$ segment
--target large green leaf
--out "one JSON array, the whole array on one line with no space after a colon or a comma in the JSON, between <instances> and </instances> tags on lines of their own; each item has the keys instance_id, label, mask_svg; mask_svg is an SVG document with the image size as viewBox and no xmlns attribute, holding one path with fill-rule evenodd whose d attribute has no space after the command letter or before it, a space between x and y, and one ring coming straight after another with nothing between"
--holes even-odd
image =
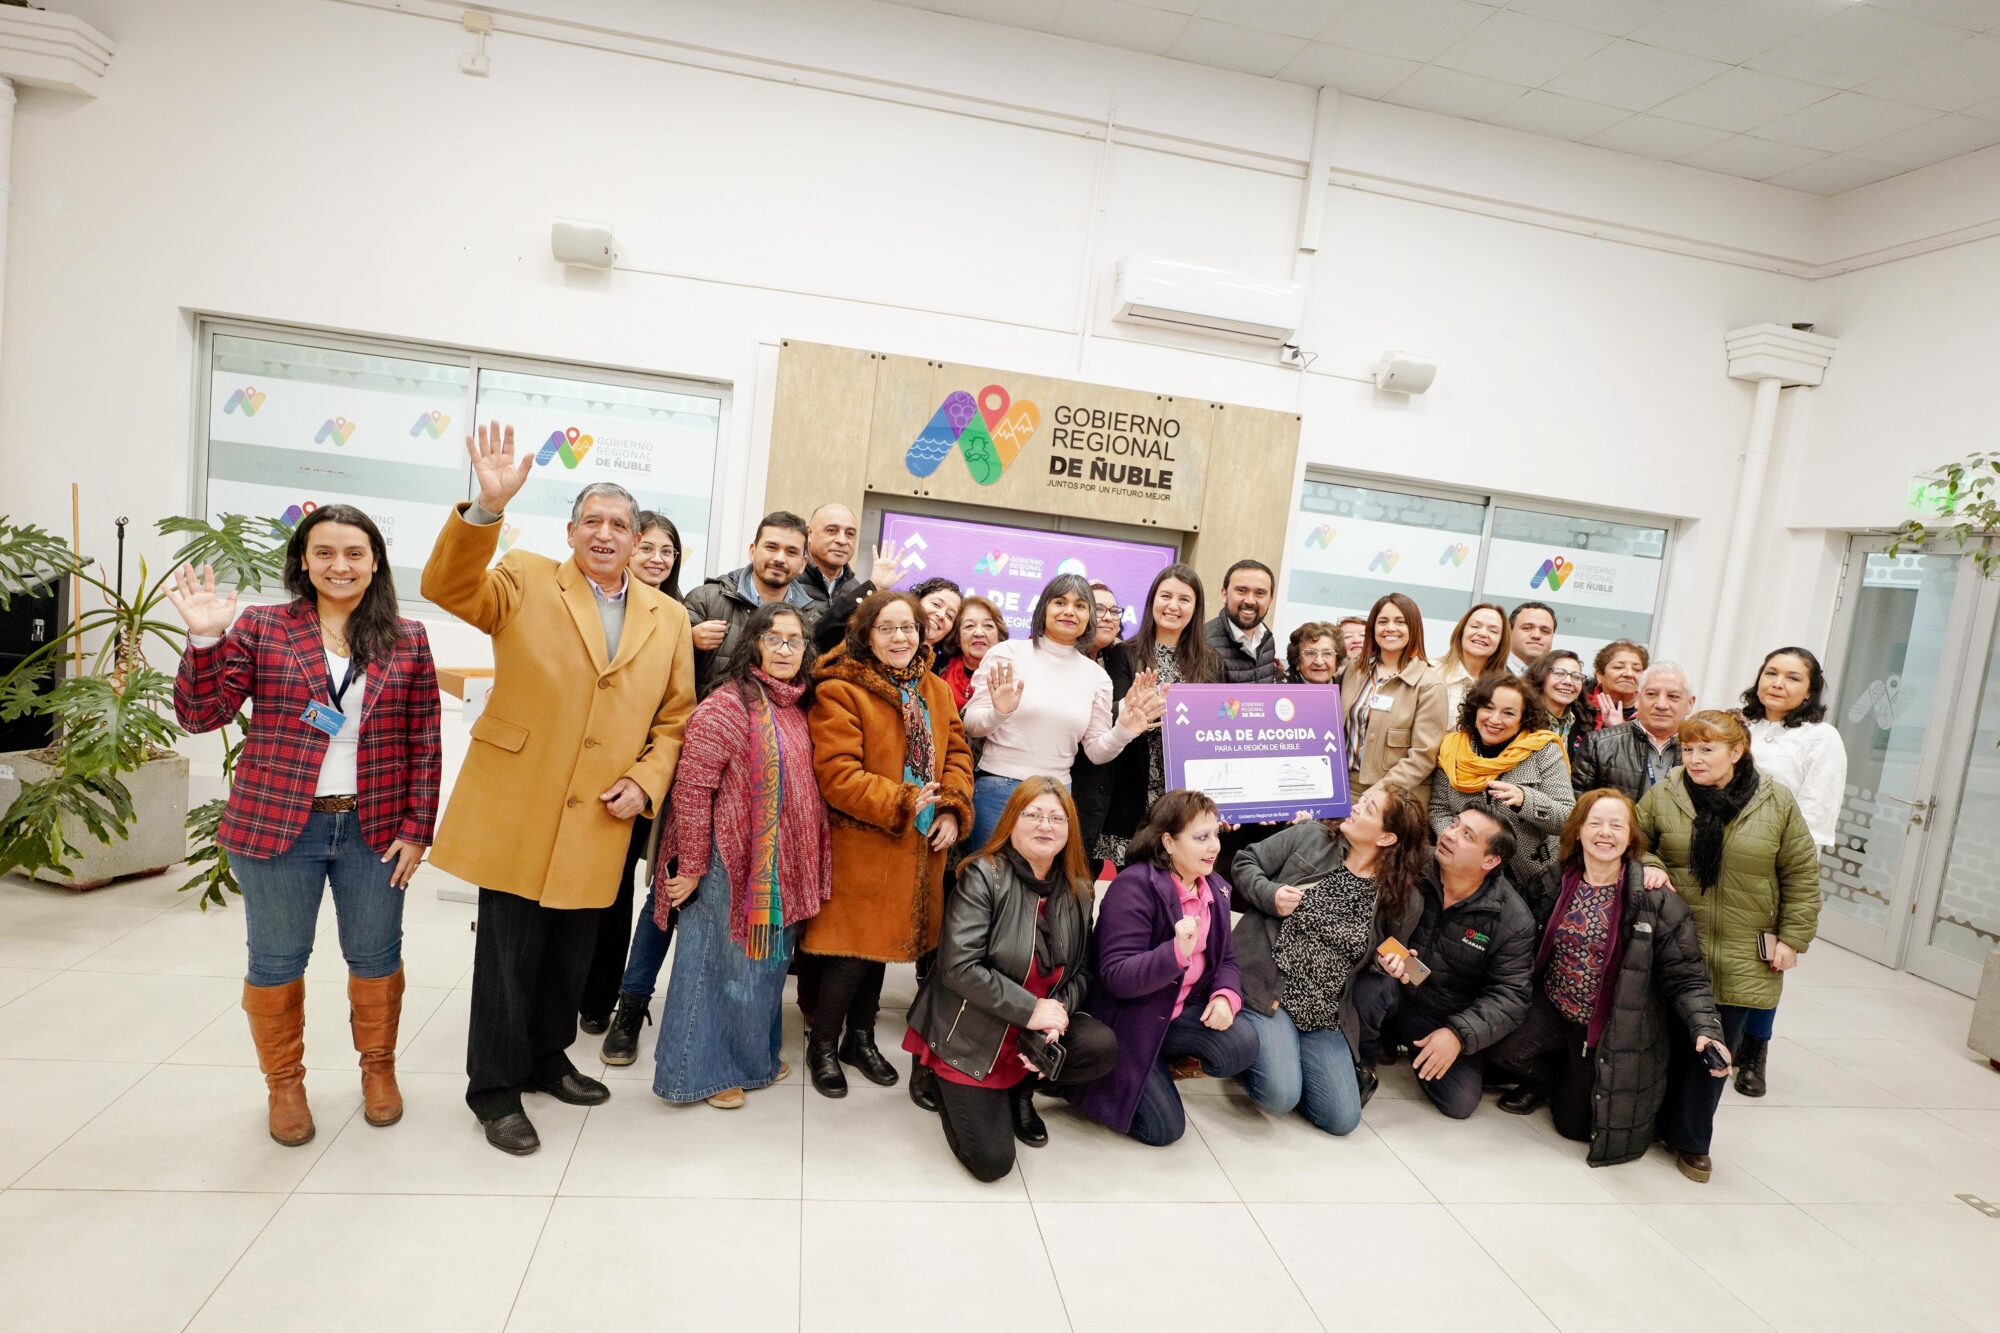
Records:
<instances>
[{"instance_id":1,"label":"large green leaf","mask_svg":"<svg viewBox=\"0 0 2000 1333\"><path fill-rule=\"evenodd\" d=\"M171 566L208 564L214 568L218 579L248 590L260 590L266 582L277 583L282 573L284 551L291 537L291 527L276 519L225 513L218 524L191 517L172 517L160 520L157 526L162 535L185 535L189 540L175 553Z\"/></svg>"},{"instance_id":2,"label":"large green leaf","mask_svg":"<svg viewBox=\"0 0 2000 1333\"><path fill-rule=\"evenodd\" d=\"M67 542L35 525L13 523L8 516L0 515L0 610L8 606L12 596L53 573L68 575L89 562L79 560Z\"/></svg>"},{"instance_id":3,"label":"large green leaf","mask_svg":"<svg viewBox=\"0 0 2000 1333\"><path fill-rule=\"evenodd\" d=\"M241 892L225 849L215 840L226 806L226 800L215 799L189 810L186 826L195 847L186 860L195 871L180 887L181 893L193 890L200 894L200 910L227 905L227 894Z\"/></svg>"},{"instance_id":4,"label":"large green leaf","mask_svg":"<svg viewBox=\"0 0 2000 1333\"><path fill-rule=\"evenodd\" d=\"M78 848L64 837L63 820L67 815L105 846L125 837L134 816L133 804L125 786L109 773L88 774L64 770L45 780L24 783L18 797L0 817L0 875L15 869L50 869L67 875L70 871L69 858L79 854Z\"/></svg>"},{"instance_id":5,"label":"large green leaf","mask_svg":"<svg viewBox=\"0 0 2000 1333\"><path fill-rule=\"evenodd\" d=\"M173 678L153 668L142 666L130 671L121 690L109 676L85 676L65 680L48 693L40 711L55 718L61 730L60 749L64 768L83 773L131 771L157 751L170 749L183 734L172 720Z\"/></svg>"}]
</instances>

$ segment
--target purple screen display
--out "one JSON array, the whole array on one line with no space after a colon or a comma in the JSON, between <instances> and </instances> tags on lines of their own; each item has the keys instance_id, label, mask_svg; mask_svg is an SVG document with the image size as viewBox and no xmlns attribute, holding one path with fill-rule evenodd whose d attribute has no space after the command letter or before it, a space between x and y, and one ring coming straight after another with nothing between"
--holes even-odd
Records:
<instances>
[{"instance_id":1,"label":"purple screen display","mask_svg":"<svg viewBox=\"0 0 2000 1333\"><path fill-rule=\"evenodd\" d=\"M931 576L951 579L966 592L985 596L1001 608L1014 638L1024 636L1037 598L1044 585L1059 573L1077 573L1110 586L1125 611L1124 637L1129 638L1137 629L1139 605L1154 577L1177 557L1175 547L1038 531L1002 525L885 512L882 523L882 540L897 543L904 572L899 586L907 588Z\"/></svg>"}]
</instances>

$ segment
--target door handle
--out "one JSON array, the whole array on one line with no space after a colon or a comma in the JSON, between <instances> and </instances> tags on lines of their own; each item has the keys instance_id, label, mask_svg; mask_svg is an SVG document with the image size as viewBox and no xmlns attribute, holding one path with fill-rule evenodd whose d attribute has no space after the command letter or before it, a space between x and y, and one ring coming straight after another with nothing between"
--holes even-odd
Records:
<instances>
[{"instance_id":1,"label":"door handle","mask_svg":"<svg viewBox=\"0 0 2000 1333\"><path fill-rule=\"evenodd\" d=\"M1935 810L1936 796L1913 800L1878 790L1877 795L1879 799L1885 799L1907 807L1910 811L1907 822L1909 826L1928 829Z\"/></svg>"}]
</instances>

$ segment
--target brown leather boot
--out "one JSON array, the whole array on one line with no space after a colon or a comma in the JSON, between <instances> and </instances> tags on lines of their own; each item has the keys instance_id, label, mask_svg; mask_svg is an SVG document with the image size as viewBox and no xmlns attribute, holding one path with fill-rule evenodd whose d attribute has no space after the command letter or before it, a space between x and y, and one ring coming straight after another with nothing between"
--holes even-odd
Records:
<instances>
[{"instance_id":1,"label":"brown leather boot","mask_svg":"<svg viewBox=\"0 0 2000 1333\"><path fill-rule=\"evenodd\" d=\"M401 967L387 977L367 979L350 975L348 983L353 1041L360 1058L364 1115L370 1126L383 1127L396 1123L403 1115L403 1104L395 1077L395 1056L406 975Z\"/></svg>"},{"instance_id":2,"label":"brown leather boot","mask_svg":"<svg viewBox=\"0 0 2000 1333\"><path fill-rule=\"evenodd\" d=\"M241 1007L246 1011L261 1070L267 1081L270 1137L284 1146L300 1146L312 1140L315 1130L304 1087L304 983L302 978L280 986L262 987L245 982Z\"/></svg>"}]
</instances>

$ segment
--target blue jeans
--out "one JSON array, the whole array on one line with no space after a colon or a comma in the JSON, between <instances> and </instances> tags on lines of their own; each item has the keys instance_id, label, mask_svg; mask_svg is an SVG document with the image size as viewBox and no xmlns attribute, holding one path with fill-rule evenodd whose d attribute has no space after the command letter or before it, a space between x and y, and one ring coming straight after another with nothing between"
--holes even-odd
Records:
<instances>
[{"instance_id":1,"label":"blue jeans","mask_svg":"<svg viewBox=\"0 0 2000 1333\"><path fill-rule=\"evenodd\" d=\"M663 929L654 923L655 888L661 872L654 872L654 884L649 886L637 920L633 928L628 961L619 986L619 994L643 997L648 1000L653 996L659 975L673 938L676 914L670 913L668 926Z\"/></svg>"},{"instance_id":2,"label":"blue jeans","mask_svg":"<svg viewBox=\"0 0 2000 1333\"><path fill-rule=\"evenodd\" d=\"M654 1093L673 1103L694 1103L729 1088L757 1089L774 1082L780 1064L783 994L789 959L750 959L733 937L731 888L717 855L692 899L679 910L679 946L657 1037Z\"/></svg>"},{"instance_id":3,"label":"blue jeans","mask_svg":"<svg viewBox=\"0 0 2000 1333\"><path fill-rule=\"evenodd\" d=\"M1238 1023L1247 1023L1256 1034L1259 1044L1257 1059L1242 1077L1251 1098L1266 1112L1282 1116L1298 1108L1317 1127L1332 1135L1350 1134L1361 1121L1362 1109L1355 1067L1342 1029L1337 1027L1301 1033L1283 1006L1267 1016L1244 1010Z\"/></svg>"},{"instance_id":4,"label":"blue jeans","mask_svg":"<svg viewBox=\"0 0 2000 1333\"><path fill-rule=\"evenodd\" d=\"M365 844L356 812L313 812L291 848L271 858L232 855L229 861L241 886L249 956L246 981L257 986L280 986L302 978L313 948L319 910L326 884L332 885L340 947L351 974L365 979L389 976L400 968L404 891L389 884L394 865Z\"/></svg>"},{"instance_id":5,"label":"blue jeans","mask_svg":"<svg viewBox=\"0 0 2000 1333\"><path fill-rule=\"evenodd\" d=\"M965 845L968 853L984 846L998 825L1004 807L1021 780L982 772L976 775L973 791L973 826L970 839Z\"/></svg>"},{"instance_id":6,"label":"blue jeans","mask_svg":"<svg viewBox=\"0 0 2000 1333\"><path fill-rule=\"evenodd\" d=\"M1183 1055L1196 1055L1205 1074L1215 1078L1237 1077L1251 1066L1259 1051L1258 1037L1239 1015L1230 1028L1218 1032L1203 1025L1198 1015L1207 1002L1197 991L1179 1016L1169 1023L1157 1058L1142 1087L1128 1134L1134 1139L1149 1146L1166 1146L1180 1139L1185 1131L1185 1109L1168 1068L1168 1060Z\"/></svg>"}]
</instances>

